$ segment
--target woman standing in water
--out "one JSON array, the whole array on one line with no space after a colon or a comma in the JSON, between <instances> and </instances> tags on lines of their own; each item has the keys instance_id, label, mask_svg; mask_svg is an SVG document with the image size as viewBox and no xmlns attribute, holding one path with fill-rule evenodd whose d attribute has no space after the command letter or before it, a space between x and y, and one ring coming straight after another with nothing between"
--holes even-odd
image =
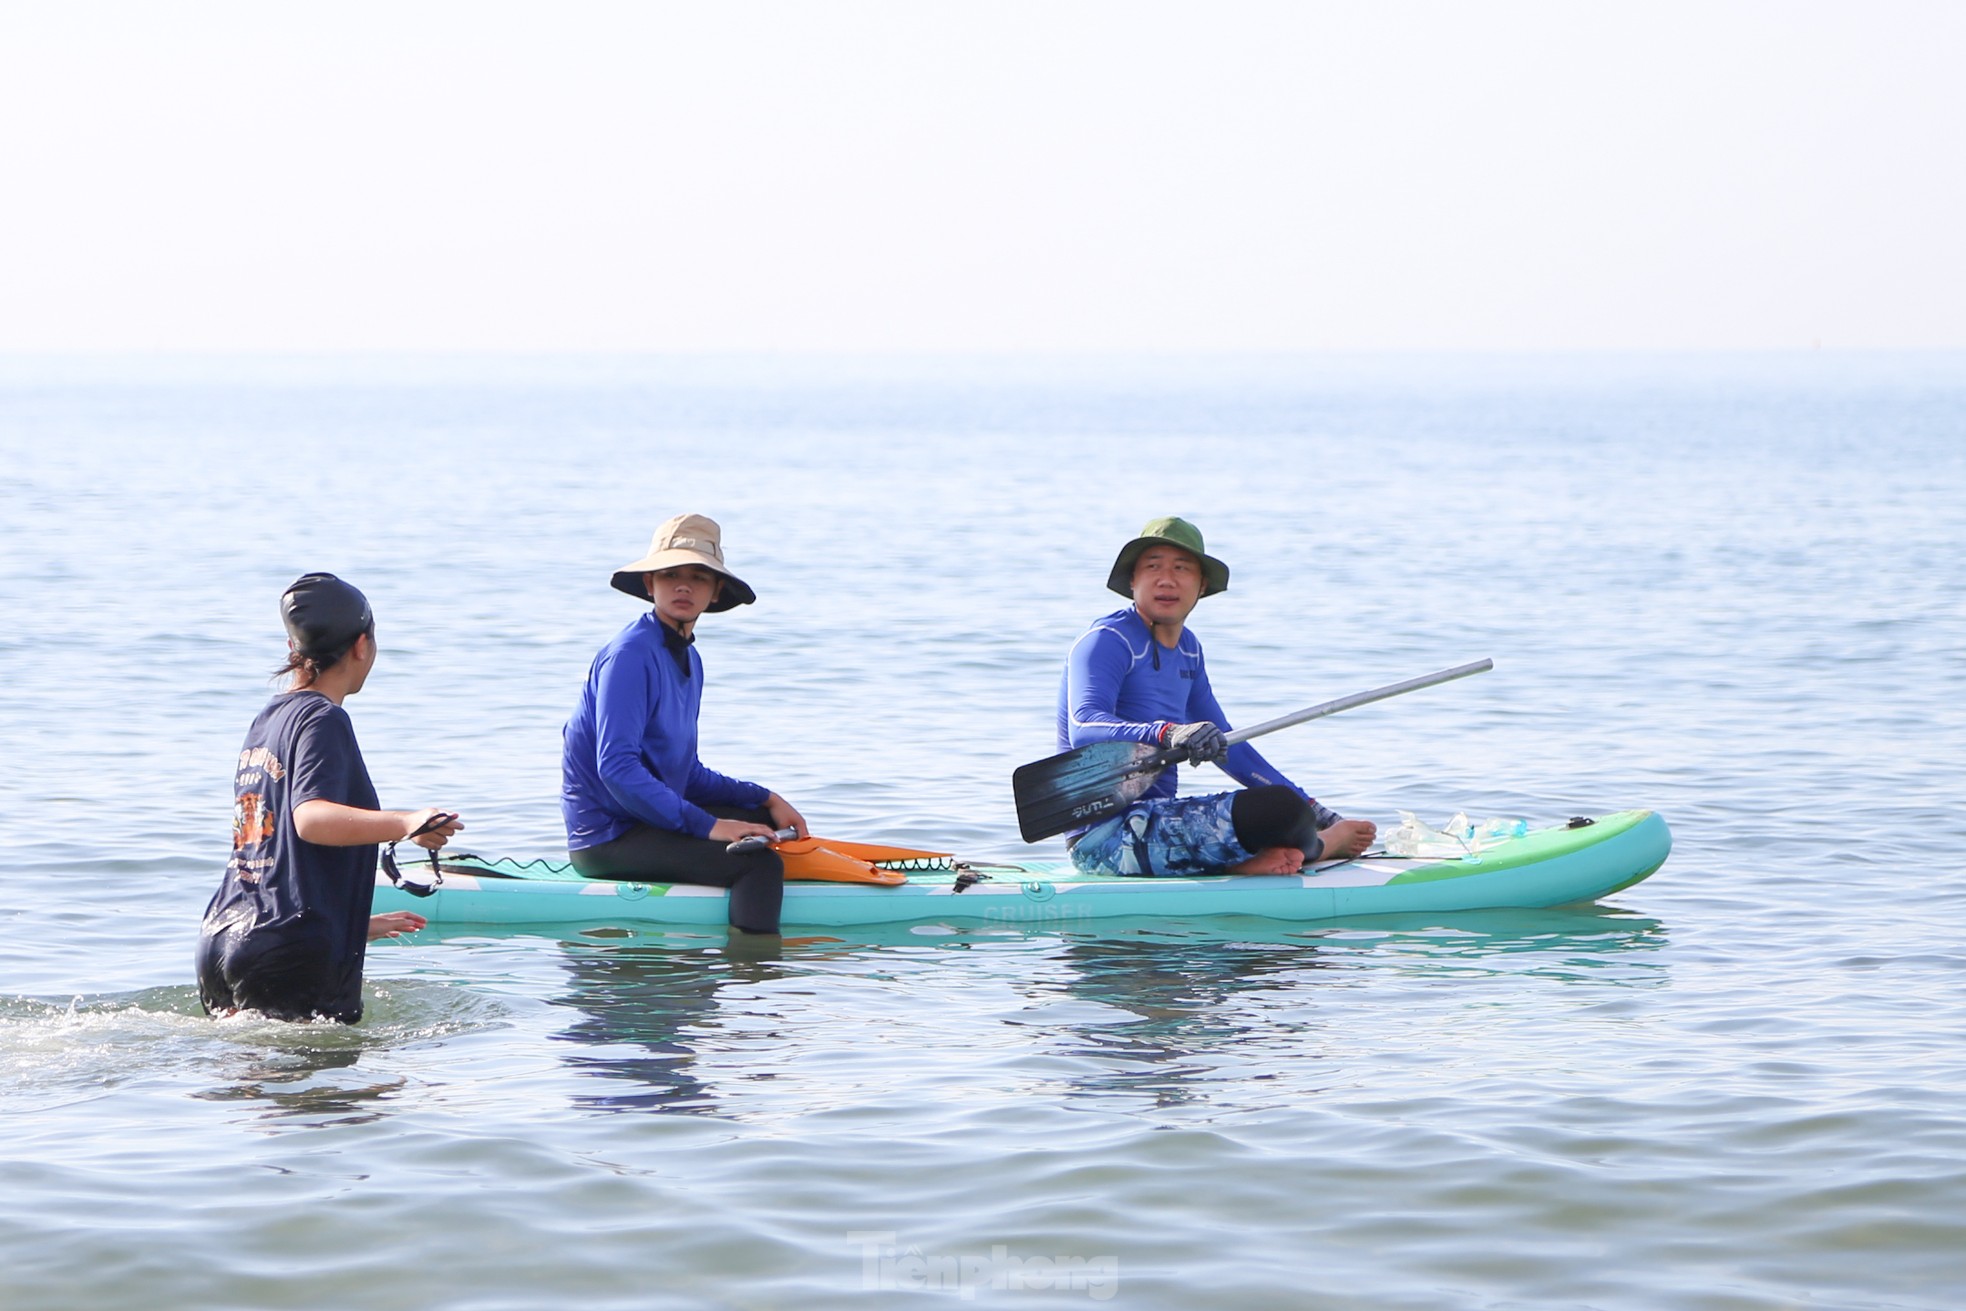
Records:
<instances>
[{"instance_id":1,"label":"woman standing in water","mask_svg":"<svg viewBox=\"0 0 1966 1311\"><path fill-rule=\"evenodd\" d=\"M564 730L562 806L572 864L584 877L710 885L730 889L729 920L734 929L753 934L778 934L783 888L783 861L769 848L728 852L732 841L788 828L809 837L805 821L786 800L759 784L733 779L704 766L698 758L698 721L705 672L693 644L698 618L755 601L755 592L725 567L718 524L706 517L685 513L658 527L647 555L613 573L612 587L653 606L614 637L594 659L579 704Z\"/></svg>"},{"instance_id":2,"label":"woman standing in water","mask_svg":"<svg viewBox=\"0 0 1966 1311\"><path fill-rule=\"evenodd\" d=\"M425 927L425 918L410 911L371 915L379 843L410 839L434 852L463 827L457 815L432 808L415 811L382 811L342 701L361 690L376 660L373 616L362 592L331 574L313 573L298 579L281 597L281 613L289 638L290 688L269 701L248 730L236 771L232 857L205 915L196 959L200 996L206 1011L223 1016L246 1008L283 1021L322 1018L355 1024L362 1016L361 983L367 941Z\"/></svg>"}]
</instances>

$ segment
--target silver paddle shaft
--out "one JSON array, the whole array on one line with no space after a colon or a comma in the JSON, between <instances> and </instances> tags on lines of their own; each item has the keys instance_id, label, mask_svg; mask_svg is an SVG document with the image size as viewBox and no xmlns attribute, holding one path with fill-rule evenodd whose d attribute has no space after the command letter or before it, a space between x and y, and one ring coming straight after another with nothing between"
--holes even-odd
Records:
<instances>
[{"instance_id":1,"label":"silver paddle shaft","mask_svg":"<svg viewBox=\"0 0 1966 1311\"><path fill-rule=\"evenodd\" d=\"M1226 734L1226 742L1231 745L1315 719L1335 714L1373 702L1491 670L1493 666L1492 659L1484 659L1341 698Z\"/></svg>"}]
</instances>

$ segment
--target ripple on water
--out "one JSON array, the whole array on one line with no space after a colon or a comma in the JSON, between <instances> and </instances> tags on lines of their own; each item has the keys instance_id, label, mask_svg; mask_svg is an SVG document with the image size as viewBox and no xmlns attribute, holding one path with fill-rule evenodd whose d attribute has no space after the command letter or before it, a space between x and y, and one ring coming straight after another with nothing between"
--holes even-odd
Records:
<instances>
[{"instance_id":1,"label":"ripple on water","mask_svg":"<svg viewBox=\"0 0 1966 1311\"><path fill-rule=\"evenodd\" d=\"M311 1088L308 1081L369 1054L482 1029L498 1023L498 1002L440 985L409 983L371 990L365 1024L355 1027L328 1022L297 1024L268 1020L249 1011L224 1019L205 1015L194 986L152 988L129 994L74 999L65 1004L18 998L0 1004L0 1105L10 1110L47 1112L61 1106L106 1097L132 1084L214 1097L266 1095L299 1111L316 1095L329 1104L336 1097L327 1087ZM257 1092L242 1091L239 1075L258 1072ZM207 1091L207 1078L219 1073L225 1091Z\"/></svg>"}]
</instances>

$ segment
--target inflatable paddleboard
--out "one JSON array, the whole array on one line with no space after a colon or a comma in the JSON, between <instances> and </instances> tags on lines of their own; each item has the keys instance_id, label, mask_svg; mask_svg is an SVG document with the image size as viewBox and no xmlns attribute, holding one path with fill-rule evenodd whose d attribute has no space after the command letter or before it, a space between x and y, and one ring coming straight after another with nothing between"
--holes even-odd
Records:
<instances>
[{"instance_id":1,"label":"inflatable paddleboard","mask_svg":"<svg viewBox=\"0 0 1966 1311\"><path fill-rule=\"evenodd\" d=\"M1651 810L1631 810L1481 843L1463 856L1368 856L1311 867L1296 875L1143 878L1084 875L1067 863L975 864L951 858L899 863L905 883L786 881L782 920L787 929L944 922L1071 926L1109 919L1250 915L1289 921L1318 921L1387 914L1560 906L1597 900L1641 881L1662 866L1672 846L1667 823ZM430 896L417 897L377 875L375 911L414 910L438 925L724 925L727 895L721 888L585 879L563 861L521 861L440 855L441 881ZM428 866L407 864L403 873L429 877Z\"/></svg>"}]
</instances>

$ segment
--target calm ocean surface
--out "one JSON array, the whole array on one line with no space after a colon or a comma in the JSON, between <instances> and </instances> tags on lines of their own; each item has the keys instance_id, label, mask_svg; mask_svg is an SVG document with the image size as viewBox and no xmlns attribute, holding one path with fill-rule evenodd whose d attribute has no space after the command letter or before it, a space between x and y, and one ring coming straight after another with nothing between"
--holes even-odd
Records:
<instances>
[{"instance_id":1,"label":"calm ocean surface","mask_svg":"<svg viewBox=\"0 0 1966 1311\"><path fill-rule=\"evenodd\" d=\"M1935 1308L1966 1303L1966 356L1008 362L528 359L0 363L0 1308L827 1308L898 1295L1036 1306L1404 1308ZM371 951L368 1021L353 1029L205 1019L191 983L191 948L228 839L231 758L283 652L276 596L299 572L328 568L363 586L377 609L382 663L350 709L385 804L461 809L470 852L540 856L558 850L557 737L593 651L635 611L606 581L669 514L711 513L759 604L704 621L706 761L787 794L823 834L951 847L973 859L1056 858L1017 841L1008 775L1049 750L1057 669L1084 624L1120 603L1101 589L1114 550L1152 515L1187 514L1236 576L1194 616L1222 699L1240 723L1486 655L1494 673L1278 734L1265 753L1340 811L1375 819L1661 810L1677 846L1659 875L1595 908L1294 927L1254 920L1057 929L882 931L733 959L717 934L446 931Z\"/></svg>"}]
</instances>

